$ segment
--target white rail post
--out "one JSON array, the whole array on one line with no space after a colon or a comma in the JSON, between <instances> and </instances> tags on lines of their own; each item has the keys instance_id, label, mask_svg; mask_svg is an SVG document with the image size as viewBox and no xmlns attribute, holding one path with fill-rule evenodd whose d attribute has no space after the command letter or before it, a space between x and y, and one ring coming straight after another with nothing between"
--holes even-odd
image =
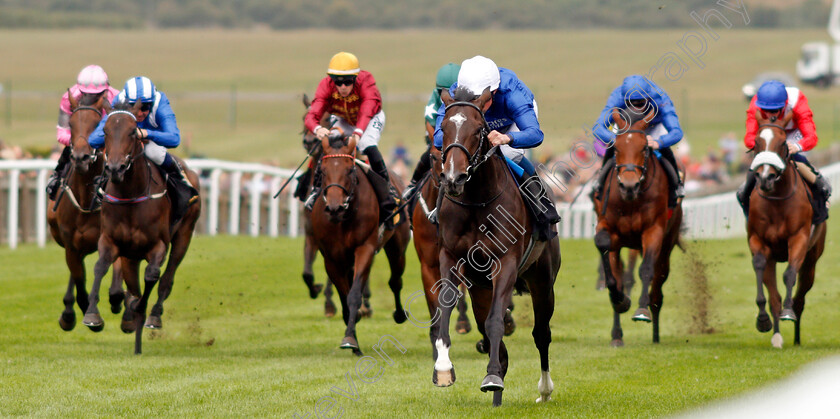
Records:
<instances>
[{"instance_id":1,"label":"white rail post","mask_svg":"<svg viewBox=\"0 0 840 419\"><path fill-rule=\"evenodd\" d=\"M219 217L220 195L220 179L222 171L219 169L215 169L211 172L210 181L210 194L209 201L208 224L207 228L209 236L214 236L218 234L219 228Z\"/></svg>"},{"instance_id":2,"label":"white rail post","mask_svg":"<svg viewBox=\"0 0 840 419\"><path fill-rule=\"evenodd\" d=\"M297 179L293 179L290 183L289 188L289 192L287 192L288 200L288 208L289 212L288 223L288 236L294 238L298 236L299 214L298 202L291 192L296 189L298 183Z\"/></svg>"},{"instance_id":3,"label":"white rail post","mask_svg":"<svg viewBox=\"0 0 840 419\"><path fill-rule=\"evenodd\" d=\"M46 223L47 201L46 197L47 169L42 169L38 171L37 179L36 200L36 238L38 247L44 248L46 244Z\"/></svg>"},{"instance_id":4,"label":"white rail post","mask_svg":"<svg viewBox=\"0 0 840 419\"><path fill-rule=\"evenodd\" d=\"M18 237L19 185L20 169L11 169L9 173L9 191L8 214L8 241L10 248L14 250L17 246Z\"/></svg>"},{"instance_id":5,"label":"white rail post","mask_svg":"<svg viewBox=\"0 0 840 419\"><path fill-rule=\"evenodd\" d=\"M237 170L232 172L230 180L230 209L229 230L229 234L234 235L239 235L241 192L241 186L242 170Z\"/></svg>"},{"instance_id":6,"label":"white rail post","mask_svg":"<svg viewBox=\"0 0 840 419\"><path fill-rule=\"evenodd\" d=\"M251 182L250 183L250 212L249 222L250 236L255 237L259 236L260 226L260 201L262 190L262 185L263 173L255 173Z\"/></svg>"},{"instance_id":7,"label":"white rail post","mask_svg":"<svg viewBox=\"0 0 840 419\"><path fill-rule=\"evenodd\" d=\"M270 237L277 237L279 234L279 209L280 199L270 199L269 204L269 212L268 233ZM279 176L274 176L271 183L270 192L278 190L283 179Z\"/></svg>"}]
</instances>

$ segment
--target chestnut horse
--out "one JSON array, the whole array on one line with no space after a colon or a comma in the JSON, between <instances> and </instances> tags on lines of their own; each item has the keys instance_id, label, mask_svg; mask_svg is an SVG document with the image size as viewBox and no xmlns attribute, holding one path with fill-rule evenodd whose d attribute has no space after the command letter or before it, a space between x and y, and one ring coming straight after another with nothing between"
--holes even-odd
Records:
<instances>
[{"instance_id":1,"label":"chestnut horse","mask_svg":"<svg viewBox=\"0 0 840 419\"><path fill-rule=\"evenodd\" d=\"M812 208L809 198L809 188L798 172L787 145L785 127L792 117L790 111L779 121L765 119L758 110L755 117L759 124L759 130L753 151L757 153L751 167L758 178L759 187L754 189L750 197L749 215L747 221L747 236L757 283L756 302L759 312L755 325L760 332L767 332L772 328L774 333L771 342L774 347L781 348L784 341L779 331L780 320L794 321L794 345L800 345L800 324L805 302L805 296L814 283L816 263L824 251L827 226L825 222L812 226ZM777 288L776 263L788 261L788 267L782 274L786 292L783 302ZM765 308L766 301L762 283L769 293L772 322ZM792 296L793 286L797 284L796 293Z\"/></svg>"},{"instance_id":2,"label":"chestnut horse","mask_svg":"<svg viewBox=\"0 0 840 419\"><path fill-rule=\"evenodd\" d=\"M323 258L329 279L335 286L340 298L343 319L346 325L345 334L339 348L352 350L355 355L362 356L356 335L356 324L360 317L359 310L362 305L362 292L368 280L374 257L379 250L384 248L390 265L391 275L388 283L394 295L396 309L392 316L399 325L407 319L400 298L402 277L405 267L405 252L411 237L408 223L400 223L392 230L384 230L379 223L379 209L376 196L369 180L355 160L356 142L353 138L345 142L343 138L325 137L322 142L321 170L323 174L322 199L317 199L310 216L314 241ZM396 175L391 175L391 183L400 193L403 188ZM400 216L405 217L405 210Z\"/></svg>"},{"instance_id":3,"label":"chestnut horse","mask_svg":"<svg viewBox=\"0 0 840 419\"><path fill-rule=\"evenodd\" d=\"M62 180L60 193L56 199L58 205L50 201L47 212L47 219L51 233L57 243L65 249L65 261L70 271L69 283L63 300L65 308L60 317L59 322L61 328L67 332L75 328L76 316L73 308L75 287L77 304L83 312L87 310L89 297L86 288L86 271L83 258L96 251L100 228L100 217L99 208L91 208L94 192L94 179L102 174L104 166L100 153L94 151L88 144L88 138L101 120L103 110L110 110L110 106L105 95L84 95L78 100L70 93L71 114L69 119L72 152L69 172ZM112 282L109 292L111 311L115 314L119 314L124 297L118 261L115 265ZM101 331L102 327L91 327L92 331Z\"/></svg>"},{"instance_id":4,"label":"chestnut horse","mask_svg":"<svg viewBox=\"0 0 840 419\"><path fill-rule=\"evenodd\" d=\"M514 290L530 292L534 313L533 337L540 356L539 402L548 401L553 390L549 369L550 320L554 311L554 283L561 263L559 241L556 237L548 241L533 241L533 219L505 160L497 147L492 147L486 135L490 132L482 110L492 97L488 88L478 97L465 88L457 88L453 98L445 88L442 93L445 112L441 125L443 136L443 179L441 192L446 199L439 199L440 295L440 312L433 383L440 387L451 386L456 379L449 353L451 342L449 331L450 316L458 294L455 281L463 282L469 289L476 324L483 337L484 347L489 349L489 361L480 390L493 392L493 406L501 405L504 380L508 367L508 353L503 341L505 312L510 305Z\"/></svg>"},{"instance_id":5,"label":"chestnut horse","mask_svg":"<svg viewBox=\"0 0 840 419\"><path fill-rule=\"evenodd\" d=\"M149 296L160 279L158 299L145 323L146 328L161 328L162 302L171 294L175 271L183 259L189 246L200 211L200 200L189 207L182 219L174 225L170 224L171 207L169 199L162 199L166 194L166 181L162 173L144 156L144 142L136 137L136 116L142 104L138 101L133 105L121 105L108 114L104 129L104 141L105 171L110 179L105 189L101 217L101 234L98 244L99 258L94 269L95 276L90 304L82 323L89 326L105 326L98 310L98 292L102 277L117 257L124 257L127 261L122 273L129 293L121 328L126 333L135 332L135 354L142 353L142 333ZM141 296L139 278L139 264L141 260L147 261L144 278L145 285ZM198 186L198 176L182 164L191 182ZM160 274L170 243L172 247L165 273Z\"/></svg>"},{"instance_id":6,"label":"chestnut horse","mask_svg":"<svg viewBox=\"0 0 840 419\"><path fill-rule=\"evenodd\" d=\"M663 302L662 287L670 272L670 255L679 238L682 215L681 202L671 211L668 207L668 178L663 166L647 143L645 130L654 115L655 110L645 115L635 115L636 121L625 121L618 111L614 109L613 118L619 130L614 142L616 165L603 187L604 195L592 197L598 219L596 227L595 244L601 255L606 277L606 284L614 311L611 346L623 346L623 334L620 323L620 314L630 309L631 301L623 291L624 283L617 279L622 278L623 266L620 257L620 249L626 248L641 250L642 262L639 271L642 287L638 308L632 317L634 321L653 322L653 343L659 343L659 317Z\"/></svg>"}]
</instances>

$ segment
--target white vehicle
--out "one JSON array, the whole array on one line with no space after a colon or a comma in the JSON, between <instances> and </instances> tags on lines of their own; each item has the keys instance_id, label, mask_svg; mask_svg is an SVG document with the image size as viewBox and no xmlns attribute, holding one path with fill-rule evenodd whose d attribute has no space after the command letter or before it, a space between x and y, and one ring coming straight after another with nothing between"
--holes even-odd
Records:
<instances>
[{"instance_id":1,"label":"white vehicle","mask_svg":"<svg viewBox=\"0 0 840 419\"><path fill-rule=\"evenodd\" d=\"M834 0L829 16L828 31L836 44L831 45L826 42L812 42L804 44L801 51L801 57L796 66L797 75L803 83L813 84L819 87L825 88L840 82L840 0Z\"/></svg>"}]
</instances>

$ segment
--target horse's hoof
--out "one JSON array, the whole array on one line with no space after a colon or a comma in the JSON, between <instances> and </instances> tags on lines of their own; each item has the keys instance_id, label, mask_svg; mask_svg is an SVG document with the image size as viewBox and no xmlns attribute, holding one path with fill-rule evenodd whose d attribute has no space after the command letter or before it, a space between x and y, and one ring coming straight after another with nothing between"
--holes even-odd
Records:
<instances>
[{"instance_id":1,"label":"horse's hoof","mask_svg":"<svg viewBox=\"0 0 840 419\"><path fill-rule=\"evenodd\" d=\"M98 313L89 313L84 316L83 320L83 324L88 327L92 330L96 332L101 331L104 326L104 321ZM98 328L98 330L95 329Z\"/></svg>"},{"instance_id":2,"label":"horse's hoof","mask_svg":"<svg viewBox=\"0 0 840 419\"><path fill-rule=\"evenodd\" d=\"M126 321L124 318L121 322L120 327L121 331L126 334L134 333L136 330L136 323L133 319Z\"/></svg>"},{"instance_id":3,"label":"horse's hoof","mask_svg":"<svg viewBox=\"0 0 840 419\"><path fill-rule=\"evenodd\" d=\"M510 308L506 310L503 320L504 324L504 335L509 336L513 334L515 330L516 326L515 322L512 316Z\"/></svg>"},{"instance_id":4,"label":"horse's hoof","mask_svg":"<svg viewBox=\"0 0 840 419\"><path fill-rule=\"evenodd\" d=\"M477 351L482 354L487 354L488 352L484 345L484 341L483 339L479 339L481 340L477 341L476 346Z\"/></svg>"},{"instance_id":5,"label":"horse's hoof","mask_svg":"<svg viewBox=\"0 0 840 419\"><path fill-rule=\"evenodd\" d=\"M783 338L780 333L776 333L772 336L771 341L771 343L773 347L778 349L782 349L783 345Z\"/></svg>"},{"instance_id":6,"label":"horse's hoof","mask_svg":"<svg viewBox=\"0 0 840 419\"><path fill-rule=\"evenodd\" d=\"M596 283L596 291L600 291L606 289L606 283L604 279L599 279Z\"/></svg>"},{"instance_id":7,"label":"horse's hoof","mask_svg":"<svg viewBox=\"0 0 840 419\"><path fill-rule=\"evenodd\" d=\"M493 391L497 391L504 390L504 383L502 378L496 375L492 374L488 374L484 379L481 385L480 389L482 392Z\"/></svg>"},{"instance_id":8,"label":"horse's hoof","mask_svg":"<svg viewBox=\"0 0 840 419\"><path fill-rule=\"evenodd\" d=\"M96 333L98 333L104 330L104 323L101 324L96 326L88 326L90 330Z\"/></svg>"},{"instance_id":9,"label":"horse's hoof","mask_svg":"<svg viewBox=\"0 0 840 419\"><path fill-rule=\"evenodd\" d=\"M162 322L160 316L150 315L146 320L144 327L150 329L161 329L162 327Z\"/></svg>"},{"instance_id":10,"label":"horse's hoof","mask_svg":"<svg viewBox=\"0 0 840 419\"><path fill-rule=\"evenodd\" d=\"M456 324L456 332L460 334L466 334L470 332L471 330L471 325L468 319L464 318L465 319L459 319Z\"/></svg>"},{"instance_id":11,"label":"horse's hoof","mask_svg":"<svg viewBox=\"0 0 840 419\"><path fill-rule=\"evenodd\" d=\"M620 314L624 313L628 311L632 304L630 298L621 293L622 301L618 303L616 303L611 300L612 305L615 312Z\"/></svg>"},{"instance_id":12,"label":"horse's hoof","mask_svg":"<svg viewBox=\"0 0 840 419\"><path fill-rule=\"evenodd\" d=\"M624 343L622 339L613 339L610 344L610 346L616 348L623 347L624 345Z\"/></svg>"},{"instance_id":13,"label":"horse's hoof","mask_svg":"<svg viewBox=\"0 0 840 419\"><path fill-rule=\"evenodd\" d=\"M551 396L550 395L548 396L541 396L537 398L535 402L538 403L542 403L547 402L551 400Z\"/></svg>"},{"instance_id":14,"label":"horse's hoof","mask_svg":"<svg viewBox=\"0 0 840 419\"><path fill-rule=\"evenodd\" d=\"M396 323L400 324L404 323L407 319L407 317L404 311L402 310L395 310L393 313L393 317Z\"/></svg>"},{"instance_id":15,"label":"horse's hoof","mask_svg":"<svg viewBox=\"0 0 840 419\"><path fill-rule=\"evenodd\" d=\"M641 321L650 323L651 321L651 314L649 309L645 308L638 308L635 312L632 318L633 321Z\"/></svg>"},{"instance_id":16,"label":"horse's hoof","mask_svg":"<svg viewBox=\"0 0 840 419\"><path fill-rule=\"evenodd\" d=\"M438 387L447 387L452 385L455 381L455 377L454 366L450 370L446 371L442 371L434 370L433 375L433 383Z\"/></svg>"},{"instance_id":17,"label":"horse's hoof","mask_svg":"<svg viewBox=\"0 0 840 419\"><path fill-rule=\"evenodd\" d=\"M372 310L369 306L363 305L359 308L358 313L360 318L363 317L371 318L372 316Z\"/></svg>"},{"instance_id":18,"label":"horse's hoof","mask_svg":"<svg viewBox=\"0 0 840 419\"><path fill-rule=\"evenodd\" d=\"M772 328L772 323L768 314L762 313L757 316L756 323L756 327L759 332L764 333L769 332Z\"/></svg>"},{"instance_id":19,"label":"horse's hoof","mask_svg":"<svg viewBox=\"0 0 840 419\"><path fill-rule=\"evenodd\" d=\"M324 309L324 313L325 317L330 318L334 317L336 314L336 306L330 300L326 300L325 302Z\"/></svg>"},{"instance_id":20,"label":"horse's hoof","mask_svg":"<svg viewBox=\"0 0 840 419\"><path fill-rule=\"evenodd\" d=\"M109 294L109 300L111 307L111 312L114 314L118 314L120 313L125 296L123 292L115 294Z\"/></svg>"},{"instance_id":21,"label":"horse's hoof","mask_svg":"<svg viewBox=\"0 0 840 419\"><path fill-rule=\"evenodd\" d=\"M780 316L780 320L787 321L792 321L796 322L797 321L797 317L793 310L791 309L783 309Z\"/></svg>"},{"instance_id":22,"label":"horse's hoof","mask_svg":"<svg viewBox=\"0 0 840 419\"><path fill-rule=\"evenodd\" d=\"M59 320L59 324L62 330L66 331L70 331L74 329L76 322L76 317L75 312L63 312Z\"/></svg>"},{"instance_id":23,"label":"horse's hoof","mask_svg":"<svg viewBox=\"0 0 840 419\"><path fill-rule=\"evenodd\" d=\"M351 336L347 336L342 339L340 346L341 349L348 349L359 350L359 347L357 342L355 338Z\"/></svg>"},{"instance_id":24,"label":"horse's hoof","mask_svg":"<svg viewBox=\"0 0 840 419\"><path fill-rule=\"evenodd\" d=\"M323 288L323 284L313 284L311 288L310 289L309 294L311 299L316 299L321 292Z\"/></svg>"}]
</instances>

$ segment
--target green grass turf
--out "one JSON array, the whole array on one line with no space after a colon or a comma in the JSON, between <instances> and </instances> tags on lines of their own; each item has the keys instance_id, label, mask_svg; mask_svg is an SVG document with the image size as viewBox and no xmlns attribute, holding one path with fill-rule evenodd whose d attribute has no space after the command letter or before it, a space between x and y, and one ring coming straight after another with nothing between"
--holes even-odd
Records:
<instances>
[{"instance_id":1,"label":"green grass turf","mask_svg":"<svg viewBox=\"0 0 840 419\"><path fill-rule=\"evenodd\" d=\"M596 252L591 241L562 241L563 265L555 286L556 308L552 321L551 372L556 387L550 404L536 405L539 360L530 332L533 317L528 297L514 297L517 332L506 338L511 360L502 409L491 409L491 396L478 390L488 359L474 350L479 334L454 335L451 353L458 380L451 388L435 388L431 382L433 364L427 331L409 323L396 326L391 317L394 302L387 286L388 270L381 253L372 274L374 316L358 324L358 339L365 354L379 358L371 347L388 334L405 346L405 354L386 343L384 348L394 365L377 364L383 368L376 382L363 383L355 372L357 357L337 347L345 329L340 318L324 319L322 300L310 301L301 280L302 239L197 236L179 272L163 318L164 330L145 333L143 355L133 356L133 336L119 332L119 317L108 312L106 282L100 307L107 327L97 335L79 323L73 332L62 332L57 324L67 276L61 249L52 243L44 250L26 244L15 251L0 248L0 416L215 417L289 417L313 412L321 399L331 395L337 404L327 417L342 409L343 417L662 417L752 390L789 375L808 362L840 353L837 303L840 287L835 278L838 267L837 223L830 225L829 240L802 318L802 346L793 347L793 324L783 323L784 349L772 349L769 335L755 331L755 282L745 239L685 243L689 253L674 252L671 278L665 283L660 345L651 344L651 325L630 322L629 315L622 315L626 346L617 350L608 346L612 315L606 291L595 291ZM418 261L410 246L402 300L421 290ZM349 391L348 371L357 392L354 400L330 392L333 387ZM429 319L421 298L409 307L418 320ZM318 282L325 280L320 257L314 266ZM87 257L89 279L95 258Z\"/></svg>"},{"instance_id":2,"label":"green grass turf","mask_svg":"<svg viewBox=\"0 0 840 419\"><path fill-rule=\"evenodd\" d=\"M739 88L760 72L773 70L793 73L802 43L828 39L824 30L757 30L735 20L731 29L717 28L718 40L713 40L699 28L657 31L483 31L467 32L418 30L396 31L295 31L285 32L201 30L133 31L0 31L0 81L21 94L10 103L0 97L0 139L23 147L48 148L54 144L58 98L85 64L100 63L118 88L128 76L149 75L171 98L185 140L177 152L232 160L269 161L292 167L303 157L300 139L302 109L300 94L313 94L331 55L342 49L358 54L362 67L372 72L387 99L383 106L388 117L381 144L386 153L401 142L416 156L424 147L422 113L438 67L447 62L458 62L479 53L491 57L501 66L514 70L536 94L546 140L535 153L537 157L564 152L593 125L610 91L631 73L647 73L666 53L676 54L686 68L677 81L668 81L661 70L653 77L673 98L694 157L702 157L728 130L742 136L746 105ZM823 148L836 137L840 127L836 91L806 87ZM705 35L706 51L695 63L676 44L697 29ZM238 97L235 108L235 124L231 124L231 86L235 84ZM254 92L274 95L265 100L253 98ZM196 92L215 92L216 96L189 96Z\"/></svg>"}]
</instances>

